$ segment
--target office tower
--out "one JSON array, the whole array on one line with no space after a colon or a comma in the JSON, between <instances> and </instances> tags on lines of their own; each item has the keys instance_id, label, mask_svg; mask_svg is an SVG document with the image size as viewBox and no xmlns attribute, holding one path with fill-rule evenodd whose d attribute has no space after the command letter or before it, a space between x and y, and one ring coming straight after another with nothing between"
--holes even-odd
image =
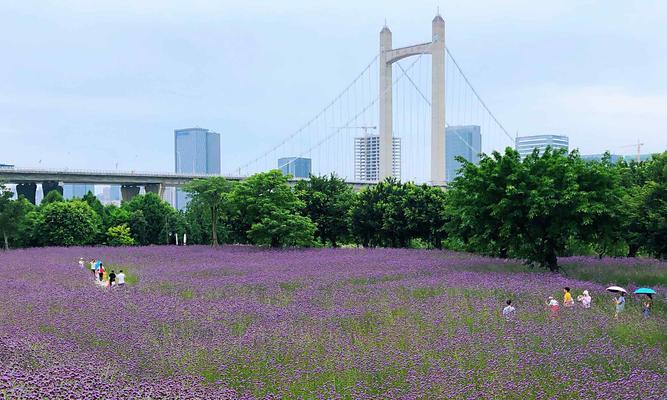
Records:
<instances>
[{"instance_id":1,"label":"office tower","mask_svg":"<svg viewBox=\"0 0 667 400\"><path fill-rule=\"evenodd\" d=\"M462 125L460 126L450 126L445 129L446 134L445 143L446 141L445 152L445 163L446 175L445 173L446 182L452 182L458 175L458 171L462 164L454 158L460 156L470 162L475 163L479 163L479 155L481 152L481 131L480 126L474 125Z\"/></svg>"},{"instance_id":2,"label":"office tower","mask_svg":"<svg viewBox=\"0 0 667 400\"><path fill-rule=\"evenodd\" d=\"M311 173L311 158L291 157L285 157L278 160L278 169L280 169L284 175L291 175L295 178L309 178Z\"/></svg>"},{"instance_id":3,"label":"office tower","mask_svg":"<svg viewBox=\"0 0 667 400\"><path fill-rule=\"evenodd\" d=\"M95 194L95 185L91 184L73 184L65 183L63 186L63 195L64 199L69 200L75 198L81 198L85 196L89 191Z\"/></svg>"},{"instance_id":4,"label":"office tower","mask_svg":"<svg viewBox=\"0 0 667 400\"><path fill-rule=\"evenodd\" d=\"M356 181L365 182L363 181L378 182L379 178L380 136L377 134L369 134L363 136L355 137L354 144L354 177ZM400 181L401 178L401 142L399 137L392 137L392 176Z\"/></svg>"},{"instance_id":5,"label":"office tower","mask_svg":"<svg viewBox=\"0 0 667 400\"><path fill-rule=\"evenodd\" d=\"M522 158L532 153L535 148L538 148L540 152L543 152L549 145L553 150L563 148L567 151L569 150L569 141L567 136L563 135L557 135L545 134L543 135L534 135L530 136L516 137L515 142L515 148Z\"/></svg>"},{"instance_id":6,"label":"office tower","mask_svg":"<svg viewBox=\"0 0 667 400\"><path fill-rule=\"evenodd\" d=\"M220 165L220 134L201 128L191 128L187 129L179 129L174 131L175 149L175 173L210 175L219 175L221 170ZM180 210L184 208L188 201L186 194L179 189L176 194L176 208Z\"/></svg>"}]
</instances>

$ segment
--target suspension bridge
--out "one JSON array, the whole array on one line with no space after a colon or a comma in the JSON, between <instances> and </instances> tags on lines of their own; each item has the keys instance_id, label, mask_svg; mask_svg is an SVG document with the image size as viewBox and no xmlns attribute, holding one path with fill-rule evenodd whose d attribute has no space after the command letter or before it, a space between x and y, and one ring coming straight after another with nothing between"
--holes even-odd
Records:
<instances>
[{"instance_id":1,"label":"suspension bridge","mask_svg":"<svg viewBox=\"0 0 667 400\"><path fill-rule=\"evenodd\" d=\"M480 153L488 153L513 145L514 140L479 95L445 44L445 21L438 15L432 20L432 41L393 49L392 33L386 24L381 30L379 51L354 79L327 104L300 127L251 160L222 174L231 180L241 180L253 174L278 168L289 170L299 159L310 158L311 173L318 176L333 174L344 179L357 190L391 176L403 181L443 186L454 177L458 164L453 158L460 155L474 163ZM0 180L17 184L17 191L34 201L37 182L48 188L44 192L62 187L62 183L121 184L124 201L139 193L139 187L160 194L168 187L178 187L190 180L204 177L196 174L147 173L110 171L28 170L0 168Z\"/></svg>"},{"instance_id":2,"label":"suspension bridge","mask_svg":"<svg viewBox=\"0 0 667 400\"><path fill-rule=\"evenodd\" d=\"M348 181L372 183L393 176L404 181L442 185L451 179L456 167L454 157L458 155L475 162L481 152L487 153L514 145L514 140L479 95L445 44L445 22L439 14L432 20L432 41L398 48L392 48L392 32L386 24L381 30L379 51L354 79L326 105L300 127L251 160L228 171L227 175L242 176L277 168L288 169L301 158L309 158L313 175L335 174Z\"/></svg>"}]
</instances>

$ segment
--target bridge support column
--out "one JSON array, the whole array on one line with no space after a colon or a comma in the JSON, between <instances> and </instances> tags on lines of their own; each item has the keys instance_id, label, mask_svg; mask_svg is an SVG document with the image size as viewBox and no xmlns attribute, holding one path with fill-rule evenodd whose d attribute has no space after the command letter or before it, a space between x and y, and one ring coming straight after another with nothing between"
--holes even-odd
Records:
<instances>
[{"instance_id":1,"label":"bridge support column","mask_svg":"<svg viewBox=\"0 0 667 400\"><path fill-rule=\"evenodd\" d=\"M431 46L432 62L432 77L431 126L431 184L436 185L444 185L445 181L445 81L445 22L441 16L437 15L432 22L432 42Z\"/></svg>"},{"instance_id":2,"label":"bridge support column","mask_svg":"<svg viewBox=\"0 0 667 400\"><path fill-rule=\"evenodd\" d=\"M16 191L17 197L22 195L29 201L34 205L36 201L36 193L37 183L20 183L16 185Z\"/></svg>"},{"instance_id":3,"label":"bridge support column","mask_svg":"<svg viewBox=\"0 0 667 400\"><path fill-rule=\"evenodd\" d=\"M164 185L160 183L155 183L153 184L148 184L144 185L145 191L146 193L151 192L157 194L162 200L164 193Z\"/></svg>"},{"instance_id":4,"label":"bridge support column","mask_svg":"<svg viewBox=\"0 0 667 400\"><path fill-rule=\"evenodd\" d=\"M133 197L139 194L140 188L138 185L121 185L121 196L122 202L130 201Z\"/></svg>"},{"instance_id":5,"label":"bridge support column","mask_svg":"<svg viewBox=\"0 0 667 400\"><path fill-rule=\"evenodd\" d=\"M391 61L387 59L389 55L388 51L392 49L392 33L388 27L384 26L380 33L379 79L379 180L383 180L388 177L392 176L393 168L393 133L392 110L392 65Z\"/></svg>"},{"instance_id":6,"label":"bridge support column","mask_svg":"<svg viewBox=\"0 0 667 400\"><path fill-rule=\"evenodd\" d=\"M42 184L43 197L45 198L50 192L55 190L59 192L62 197L63 193L63 186L57 181L43 181Z\"/></svg>"}]
</instances>

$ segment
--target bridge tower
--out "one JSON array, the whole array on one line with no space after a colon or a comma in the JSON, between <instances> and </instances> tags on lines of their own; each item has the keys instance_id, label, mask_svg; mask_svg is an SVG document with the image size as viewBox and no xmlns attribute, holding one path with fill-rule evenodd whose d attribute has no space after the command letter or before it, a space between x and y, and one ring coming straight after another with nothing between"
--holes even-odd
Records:
<instances>
[{"instance_id":1,"label":"bridge tower","mask_svg":"<svg viewBox=\"0 0 667 400\"><path fill-rule=\"evenodd\" d=\"M392 175L393 128L392 123L392 64L406 57L424 54L431 54L432 60L431 139L431 184L441 185L445 184L445 22L439 14L432 20L432 42L392 49L392 34L389 28L385 25L380 33L379 80L379 123L380 145L379 175L381 180Z\"/></svg>"}]
</instances>

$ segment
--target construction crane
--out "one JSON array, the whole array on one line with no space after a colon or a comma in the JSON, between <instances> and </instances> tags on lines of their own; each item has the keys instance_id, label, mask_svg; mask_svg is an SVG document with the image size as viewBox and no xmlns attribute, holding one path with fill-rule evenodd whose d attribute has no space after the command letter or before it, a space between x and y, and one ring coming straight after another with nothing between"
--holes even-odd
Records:
<instances>
[{"instance_id":1,"label":"construction crane","mask_svg":"<svg viewBox=\"0 0 667 400\"><path fill-rule=\"evenodd\" d=\"M636 146L637 153L636 154L636 160L638 164L641 160L641 146L645 145L639 140L638 140L636 144L620 146L618 147L621 148L634 147Z\"/></svg>"},{"instance_id":2,"label":"construction crane","mask_svg":"<svg viewBox=\"0 0 667 400\"><path fill-rule=\"evenodd\" d=\"M344 126L342 127L336 127L336 129L361 129L364 131L364 135L367 136L368 136L368 131L371 130L376 130L377 128L377 126Z\"/></svg>"}]
</instances>

